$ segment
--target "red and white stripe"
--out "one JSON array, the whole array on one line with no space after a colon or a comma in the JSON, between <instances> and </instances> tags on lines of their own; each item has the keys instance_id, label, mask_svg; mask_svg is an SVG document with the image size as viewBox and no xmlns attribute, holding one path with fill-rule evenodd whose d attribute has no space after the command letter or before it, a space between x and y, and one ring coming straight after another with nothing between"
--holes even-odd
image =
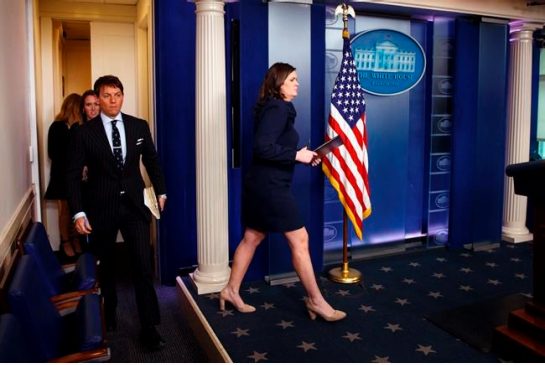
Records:
<instances>
[{"instance_id":1,"label":"red and white stripe","mask_svg":"<svg viewBox=\"0 0 545 365\"><path fill-rule=\"evenodd\" d=\"M327 130L327 139L334 139L338 134L343 141L342 145L325 156L322 164L324 172L332 185L337 191L341 202L347 214L353 225L359 239L362 239L363 220L371 214L371 207L368 174L367 131L364 112L352 129L332 103Z\"/></svg>"}]
</instances>

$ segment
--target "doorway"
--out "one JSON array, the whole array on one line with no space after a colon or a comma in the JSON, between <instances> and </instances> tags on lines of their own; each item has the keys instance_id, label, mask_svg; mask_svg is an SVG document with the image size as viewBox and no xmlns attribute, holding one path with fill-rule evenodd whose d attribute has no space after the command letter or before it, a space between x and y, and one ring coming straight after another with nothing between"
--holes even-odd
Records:
<instances>
[{"instance_id":1,"label":"doorway","mask_svg":"<svg viewBox=\"0 0 545 365\"><path fill-rule=\"evenodd\" d=\"M47 152L47 137L48 129L59 110L65 97L71 93L81 94L86 90L92 88L94 80L100 76L110 74L117 75L124 84L125 98L122 112L148 120L153 137L155 129L153 115L153 50L152 17L153 5L152 0L111 0L61 1L39 0L36 15L35 32L39 50L36 54L37 82L38 95L37 99L38 151L40 170L40 179L37 190L38 195L42 198L49 180L50 161ZM42 200L42 220L46 226L54 250L60 246L56 203ZM152 227L152 240L155 248L155 228Z\"/></svg>"}]
</instances>

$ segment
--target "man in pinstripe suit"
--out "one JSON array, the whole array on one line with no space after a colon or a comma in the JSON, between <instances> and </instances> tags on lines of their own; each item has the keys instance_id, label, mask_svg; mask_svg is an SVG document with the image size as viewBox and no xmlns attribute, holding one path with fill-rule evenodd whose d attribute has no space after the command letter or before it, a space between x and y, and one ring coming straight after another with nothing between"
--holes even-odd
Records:
<instances>
[{"instance_id":1,"label":"man in pinstripe suit","mask_svg":"<svg viewBox=\"0 0 545 365\"><path fill-rule=\"evenodd\" d=\"M144 183L141 175L139 163L141 158L156 191L159 208L163 210L166 199L166 193L164 179L147 122L121 112L124 95L122 82L116 76L108 75L97 79L94 85L94 90L99 97L101 113L75 130L73 138L68 173L68 187L69 203L74 219L76 231L81 234L89 235L91 249L100 260L99 275L101 290L104 299L105 317L108 330L116 330L116 314L117 300L115 278L115 246L118 229L120 230L127 247L135 290L138 313L142 328L141 339L149 349L158 349L164 346L164 341L158 333L155 327L160 321L158 302L153 282L152 248L150 244L150 227L151 213L144 203L143 193ZM83 166L87 166L88 170L85 207L82 202L81 177Z\"/></svg>"}]
</instances>

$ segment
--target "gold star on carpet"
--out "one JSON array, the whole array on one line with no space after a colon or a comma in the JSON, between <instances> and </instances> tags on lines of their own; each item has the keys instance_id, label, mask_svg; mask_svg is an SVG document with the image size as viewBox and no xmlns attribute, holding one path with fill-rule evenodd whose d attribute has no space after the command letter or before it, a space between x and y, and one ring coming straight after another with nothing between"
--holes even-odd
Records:
<instances>
[{"instance_id":1,"label":"gold star on carpet","mask_svg":"<svg viewBox=\"0 0 545 365\"><path fill-rule=\"evenodd\" d=\"M315 348L315 343L308 343L304 341L302 341L302 343L296 347L303 349L304 352L306 352L310 350L317 350L316 346Z\"/></svg>"},{"instance_id":2,"label":"gold star on carpet","mask_svg":"<svg viewBox=\"0 0 545 365\"><path fill-rule=\"evenodd\" d=\"M250 287L244 291L248 292L249 294L258 293L261 291L257 288Z\"/></svg>"},{"instance_id":3,"label":"gold star on carpet","mask_svg":"<svg viewBox=\"0 0 545 365\"><path fill-rule=\"evenodd\" d=\"M288 283L283 284L284 287L289 288L296 287L296 283L292 282Z\"/></svg>"},{"instance_id":4,"label":"gold star on carpet","mask_svg":"<svg viewBox=\"0 0 545 365\"><path fill-rule=\"evenodd\" d=\"M409 284L414 284L415 282L415 280L413 279L408 278L404 278L403 281L405 283L411 285Z\"/></svg>"},{"instance_id":5,"label":"gold star on carpet","mask_svg":"<svg viewBox=\"0 0 545 365\"><path fill-rule=\"evenodd\" d=\"M237 327L236 331L230 332L233 334L235 334L239 339L242 336L249 336L249 329L242 329Z\"/></svg>"},{"instance_id":6,"label":"gold star on carpet","mask_svg":"<svg viewBox=\"0 0 545 365\"><path fill-rule=\"evenodd\" d=\"M473 271L471 268L463 267L465 268L462 268L458 271L461 271L465 273L469 273Z\"/></svg>"},{"instance_id":7,"label":"gold star on carpet","mask_svg":"<svg viewBox=\"0 0 545 365\"><path fill-rule=\"evenodd\" d=\"M467 292L473 290L473 288L471 286L467 285L460 285L459 289Z\"/></svg>"},{"instance_id":8,"label":"gold star on carpet","mask_svg":"<svg viewBox=\"0 0 545 365\"><path fill-rule=\"evenodd\" d=\"M414 351L419 352L421 352L426 356L431 353L436 353L436 351L432 349L432 346L424 346L419 344L417 349Z\"/></svg>"},{"instance_id":9,"label":"gold star on carpet","mask_svg":"<svg viewBox=\"0 0 545 365\"><path fill-rule=\"evenodd\" d=\"M517 273L516 272L515 277L521 279L525 279L526 277L527 276L523 273Z\"/></svg>"},{"instance_id":10,"label":"gold star on carpet","mask_svg":"<svg viewBox=\"0 0 545 365\"><path fill-rule=\"evenodd\" d=\"M367 312L374 311L376 310L371 306L364 305L360 305L359 310L361 310L367 313Z\"/></svg>"},{"instance_id":11,"label":"gold star on carpet","mask_svg":"<svg viewBox=\"0 0 545 365\"><path fill-rule=\"evenodd\" d=\"M370 287L375 290L380 290L384 289L384 286L380 284L374 284Z\"/></svg>"},{"instance_id":12,"label":"gold star on carpet","mask_svg":"<svg viewBox=\"0 0 545 365\"><path fill-rule=\"evenodd\" d=\"M511 257L513 258L510 258L510 261L516 262L520 262L521 261L520 258L515 257Z\"/></svg>"},{"instance_id":13,"label":"gold star on carpet","mask_svg":"<svg viewBox=\"0 0 545 365\"><path fill-rule=\"evenodd\" d=\"M389 358L388 356L382 357L378 357L380 356L375 355L375 359L370 362L375 363L389 363Z\"/></svg>"},{"instance_id":14,"label":"gold star on carpet","mask_svg":"<svg viewBox=\"0 0 545 365\"><path fill-rule=\"evenodd\" d=\"M409 304L411 303L406 299L404 297L403 299L401 298L396 298L395 302L398 304L400 304L402 306Z\"/></svg>"},{"instance_id":15,"label":"gold star on carpet","mask_svg":"<svg viewBox=\"0 0 545 365\"><path fill-rule=\"evenodd\" d=\"M345 332L347 333L343 336L342 337L347 339L351 342L355 341L356 340L363 340L359 337L359 333L357 333Z\"/></svg>"},{"instance_id":16,"label":"gold star on carpet","mask_svg":"<svg viewBox=\"0 0 545 365\"><path fill-rule=\"evenodd\" d=\"M294 321L290 321L280 320L282 321L278 323L275 325L282 327L284 329L288 328L289 327L294 327L293 322Z\"/></svg>"},{"instance_id":17,"label":"gold star on carpet","mask_svg":"<svg viewBox=\"0 0 545 365\"><path fill-rule=\"evenodd\" d=\"M436 299L440 297L443 297L441 293L439 292L429 292L428 295L429 296L434 297L432 298Z\"/></svg>"},{"instance_id":18,"label":"gold star on carpet","mask_svg":"<svg viewBox=\"0 0 545 365\"><path fill-rule=\"evenodd\" d=\"M419 267L421 265L417 262L411 262L410 261L409 266L415 267Z\"/></svg>"},{"instance_id":19,"label":"gold star on carpet","mask_svg":"<svg viewBox=\"0 0 545 365\"><path fill-rule=\"evenodd\" d=\"M390 267L381 267L380 271L387 272L393 271L392 270L392 268Z\"/></svg>"},{"instance_id":20,"label":"gold star on carpet","mask_svg":"<svg viewBox=\"0 0 545 365\"><path fill-rule=\"evenodd\" d=\"M487 283L493 285L497 286L498 285L502 284L501 281L497 280L489 279Z\"/></svg>"},{"instance_id":21,"label":"gold star on carpet","mask_svg":"<svg viewBox=\"0 0 545 365\"><path fill-rule=\"evenodd\" d=\"M446 259L442 257L438 257L437 259L436 257L436 261L440 262L444 262L448 261Z\"/></svg>"},{"instance_id":22,"label":"gold star on carpet","mask_svg":"<svg viewBox=\"0 0 545 365\"><path fill-rule=\"evenodd\" d=\"M485 265L490 267L493 268L497 267L498 265L496 263L492 262L487 262Z\"/></svg>"},{"instance_id":23,"label":"gold star on carpet","mask_svg":"<svg viewBox=\"0 0 545 365\"><path fill-rule=\"evenodd\" d=\"M446 276L442 273L434 273L432 276L436 278L439 278L440 279L445 277Z\"/></svg>"},{"instance_id":24,"label":"gold star on carpet","mask_svg":"<svg viewBox=\"0 0 545 365\"><path fill-rule=\"evenodd\" d=\"M263 302L265 303L260 306L266 310L273 309L275 308L275 307L273 303Z\"/></svg>"},{"instance_id":25,"label":"gold star on carpet","mask_svg":"<svg viewBox=\"0 0 545 365\"><path fill-rule=\"evenodd\" d=\"M394 324L388 323L386 327L383 328L392 331L392 333L396 333L394 332L399 331L403 330L400 326L399 324Z\"/></svg>"},{"instance_id":26,"label":"gold star on carpet","mask_svg":"<svg viewBox=\"0 0 545 365\"><path fill-rule=\"evenodd\" d=\"M225 309L227 310L219 311L217 312L222 315L223 319L224 318L228 316L232 316L234 315L233 310L229 309Z\"/></svg>"},{"instance_id":27,"label":"gold star on carpet","mask_svg":"<svg viewBox=\"0 0 545 365\"><path fill-rule=\"evenodd\" d=\"M253 359L255 363L256 362L263 360L263 361L268 360L267 356L266 358L267 352L262 353L256 352L258 351L253 351L253 354L246 357Z\"/></svg>"},{"instance_id":28,"label":"gold star on carpet","mask_svg":"<svg viewBox=\"0 0 545 365\"><path fill-rule=\"evenodd\" d=\"M461 253L460 256L468 258L468 257L472 257L472 255L468 253Z\"/></svg>"},{"instance_id":29,"label":"gold star on carpet","mask_svg":"<svg viewBox=\"0 0 545 365\"><path fill-rule=\"evenodd\" d=\"M215 299L219 299L219 293L213 293L209 294L206 296L207 298L212 300Z\"/></svg>"},{"instance_id":30,"label":"gold star on carpet","mask_svg":"<svg viewBox=\"0 0 545 365\"><path fill-rule=\"evenodd\" d=\"M337 291L336 294L343 296L347 296L351 294L349 290L343 290L341 289Z\"/></svg>"}]
</instances>

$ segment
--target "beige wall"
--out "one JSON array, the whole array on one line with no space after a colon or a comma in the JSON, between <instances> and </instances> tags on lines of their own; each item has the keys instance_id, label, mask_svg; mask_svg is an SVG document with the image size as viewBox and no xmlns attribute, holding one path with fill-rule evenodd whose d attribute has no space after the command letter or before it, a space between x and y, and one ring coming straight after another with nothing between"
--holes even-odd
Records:
<instances>
[{"instance_id":1,"label":"beige wall","mask_svg":"<svg viewBox=\"0 0 545 365\"><path fill-rule=\"evenodd\" d=\"M0 22L0 50L2 54L0 58L0 135L1 152L0 157L0 190L1 194L0 215L0 262L7 256L7 246L13 238L13 229L18 223L20 213L26 206L33 190L32 179L31 149L35 110L32 104L34 91L34 80L30 78L29 69L34 66L30 59L29 52L33 45L31 36L27 35L27 2L31 8L32 1L0 1L0 12L2 18ZM28 20L32 25L32 19Z\"/></svg>"},{"instance_id":2,"label":"beige wall","mask_svg":"<svg viewBox=\"0 0 545 365\"><path fill-rule=\"evenodd\" d=\"M64 42L63 49L63 64L64 86L64 97L72 93L82 94L86 90L92 88L91 73L90 48L90 42L85 40L70 40Z\"/></svg>"}]
</instances>

